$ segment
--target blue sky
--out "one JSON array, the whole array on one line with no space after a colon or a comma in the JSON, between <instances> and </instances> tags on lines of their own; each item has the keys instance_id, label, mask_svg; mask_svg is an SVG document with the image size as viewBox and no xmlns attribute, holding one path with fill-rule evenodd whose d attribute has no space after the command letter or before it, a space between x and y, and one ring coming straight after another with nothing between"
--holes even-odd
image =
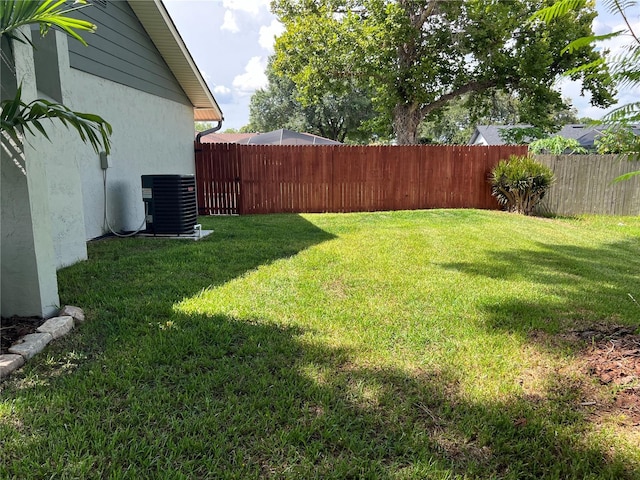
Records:
<instances>
[{"instance_id":1,"label":"blue sky","mask_svg":"<svg viewBox=\"0 0 640 480\"><path fill-rule=\"evenodd\" d=\"M273 53L273 38L283 30L269 10L269 0L163 0L165 5L195 61L215 96L225 116L223 128L239 128L248 123L250 97L256 89L266 86L267 81L264 71L269 55ZM589 98L580 96L580 83L563 80L560 85L564 96L571 98L574 106L579 110L579 115L600 118L605 111L589 106ZM594 24L596 35L623 29L621 17L609 15L598 0L596 4L599 14ZM640 91L621 91L618 96L621 103L640 100ZM629 13L635 33L640 33L640 7ZM617 52L626 41L617 38L608 45L612 52Z\"/></svg>"}]
</instances>

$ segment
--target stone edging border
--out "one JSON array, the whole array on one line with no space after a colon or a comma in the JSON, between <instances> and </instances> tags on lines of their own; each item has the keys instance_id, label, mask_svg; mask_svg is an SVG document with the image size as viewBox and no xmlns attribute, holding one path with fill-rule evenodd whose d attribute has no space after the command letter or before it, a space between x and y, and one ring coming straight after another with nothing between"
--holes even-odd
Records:
<instances>
[{"instance_id":1,"label":"stone edging border","mask_svg":"<svg viewBox=\"0 0 640 480\"><path fill-rule=\"evenodd\" d=\"M13 372L24 365L26 361L44 349L47 344L53 340L65 335L71 331L77 325L84 323L85 317L83 310L78 307L72 306L66 306L60 310L57 317L50 318L37 328L35 333L25 335L17 341L8 349L9 353L0 355L0 380L8 376Z\"/></svg>"}]
</instances>

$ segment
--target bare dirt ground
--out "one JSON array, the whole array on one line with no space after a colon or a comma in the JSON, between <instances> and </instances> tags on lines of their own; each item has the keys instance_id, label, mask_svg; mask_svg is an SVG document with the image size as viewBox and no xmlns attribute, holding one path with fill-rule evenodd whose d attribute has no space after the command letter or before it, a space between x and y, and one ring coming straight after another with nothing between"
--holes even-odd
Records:
<instances>
[{"instance_id":1,"label":"bare dirt ground","mask_svg":"<svg viewBox=\"0 0 640 480\"><path fill-rule=\"evenodd\" d=\"M593 325L588 330L576 331L569 334L578 339L587 340L588 345L582 354L581 360L587 373L595 377L601 384L610 386L614 392L613 400L608 404L600 405L596 410L596 415L601 415L605 413L616 414L624 414L627 419L627 423L633 426L640 426L640 335L636 334L635 329L627 326L611 325Z\"/></svg>"},{"instance_id":2,"label":"bare dirt ground","mask_svg":"<svg viewBox=\"0 0 640 480\"><path fill-rule=\"evenodd\" d=\"M6 318L2 317L0 320L0 354L8 353L9 347L24 335L35 332L37 327L39 327L43 322L42 318L34 317L15 317Z\"/></svg>"}]
</instances>

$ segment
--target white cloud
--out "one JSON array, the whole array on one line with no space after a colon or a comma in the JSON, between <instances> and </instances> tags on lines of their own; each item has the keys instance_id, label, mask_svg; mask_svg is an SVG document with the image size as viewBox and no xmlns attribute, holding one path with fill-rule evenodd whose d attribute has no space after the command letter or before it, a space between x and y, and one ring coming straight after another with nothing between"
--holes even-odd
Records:
<instances>
[{"instance_id":1,"label":"white cloud","mask_svg":"<svg viewBox=\"0 0 640 480\"><path fill-rule=\"evenodd\" d=\"M231 90L227 87L222 85L218 85L214 87L213 91L215 94L219 94L224 95L231 93Z\"/></svg>"},{"instance_id":2,"label":"white cloud","mask_svg":"<svg viewBox=\"0 0 640 480\"><path fill-rule=\"evenodd\" d=\"M229 31L232 33L236 33L240 31L235 14L230 10L226 10L224 16L223 24L221 25L220 29Z\"/></svg>"},{"instance_id":3,"label":"white cloud","mask_svg":"<svg viewBox=\"0 0 640 480\"><path fill-rule=\"evenodd\" d=\"M223 0L223 7L229 10L237 10L249 13L255 16L259 14L261 8L269 9L270 4L270 0Z\"/></svg>"},{"instance_id":4,"label":"white cloud","mask_svg":"<svg viewBox=\"0 0 640 480\"><path fill-rule=\"evenodd\" d=\"M233 95L231 89L223 85L217 85L213 88L212 92L214 96L219 103L230 103L233 99Z\"/></svg>"},{"instance_id":5,"label":"white cloud","mask_svg":"<svg viewBox=\"0 0 640 480\"><path fill-rule=\"evenodd\" d=\"M610 50L610 56L614 56L620 54L624 54L628 51L625 47L631 44L635 43L628 33L624 33L611 39L599 43L598 45ZM628 32L627 25L618 23L612 27L611 31L621 31ZM633 32L640 32L640 21L636 21L636 24L631 24Z\"/></svg>"},{"instance_id":6,"label":"white cloud","mask_svg":"<svg viewBox=\"0 0 640 480\"><path fill-rule=\"evenodd\" d=\"M571 98L572 104L578 111L578 117L587 117L595 119L599 119L608 112L625 104L637 101L640 96L638 89L623 89L618 91L616 98L619 102L608 108L599 108L590 104L591 96L588 91L581 97L581 82L577 81L572 81L568 79L562 79L559 83L560 89L562 96Z\"/></svg>"},{"instance_id":7,"label":"white cloud","mask_svg":"<svg viewBox=\"0 0 640 480\"><path fill-rule=\"evenodd\" d=\"M268 83L268 80L265 74L265 70L267 61L264 57L254 56L249 61L245 67L244 73L236 76L233 80L232 84L238 95L244 96L251 95L257 89L266 87Z\"/></svg>"},{"instance_id":8,"label":"white cloud","mask_svg":"<svg viewBox=\"0 0 640 480\"><path fill-rule=\"evenodd\" d=\"M284 32L284 27L277 19L273 19L269 25L264 25L260 27L259 34L259 45L266 50L272 53L274 50L274 46L275 38Z\"/></svg>"}]
</instances>

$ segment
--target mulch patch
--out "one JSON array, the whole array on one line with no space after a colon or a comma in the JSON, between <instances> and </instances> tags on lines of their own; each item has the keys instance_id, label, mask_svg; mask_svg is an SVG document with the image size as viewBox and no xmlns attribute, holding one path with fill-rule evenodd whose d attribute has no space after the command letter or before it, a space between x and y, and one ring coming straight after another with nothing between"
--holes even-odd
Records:
<instances>
[{"instance_id":1,"label":"mulch patch","mask_svg":"<svg viewBox=\"0 0 640 480\"><path fill-rule=\"evenodd\" d=\"M605 410L612 412L624 413L634 425L640 425L640 335L636 334L637 329L626 326L597 324L586 330L572 332L573 336L585 340L590 343L584 352L583 357L588 373L596 377L602 384L616 387L616 393L612 405L606 406Z\"/></svg>"},{"instance_id":2,"label":"mulch patch","mask_svg":"<svg viewBox=\"0 0 640 480\"><path fill-rule=\"evenodd\" d=\"M0 320L0 355L8 353L8 349L19 339L25 335L35 332L37 328L44 322L40 317L22 317L14 316L7 318L2 317Z\"/></svg>"}]
</instances>

